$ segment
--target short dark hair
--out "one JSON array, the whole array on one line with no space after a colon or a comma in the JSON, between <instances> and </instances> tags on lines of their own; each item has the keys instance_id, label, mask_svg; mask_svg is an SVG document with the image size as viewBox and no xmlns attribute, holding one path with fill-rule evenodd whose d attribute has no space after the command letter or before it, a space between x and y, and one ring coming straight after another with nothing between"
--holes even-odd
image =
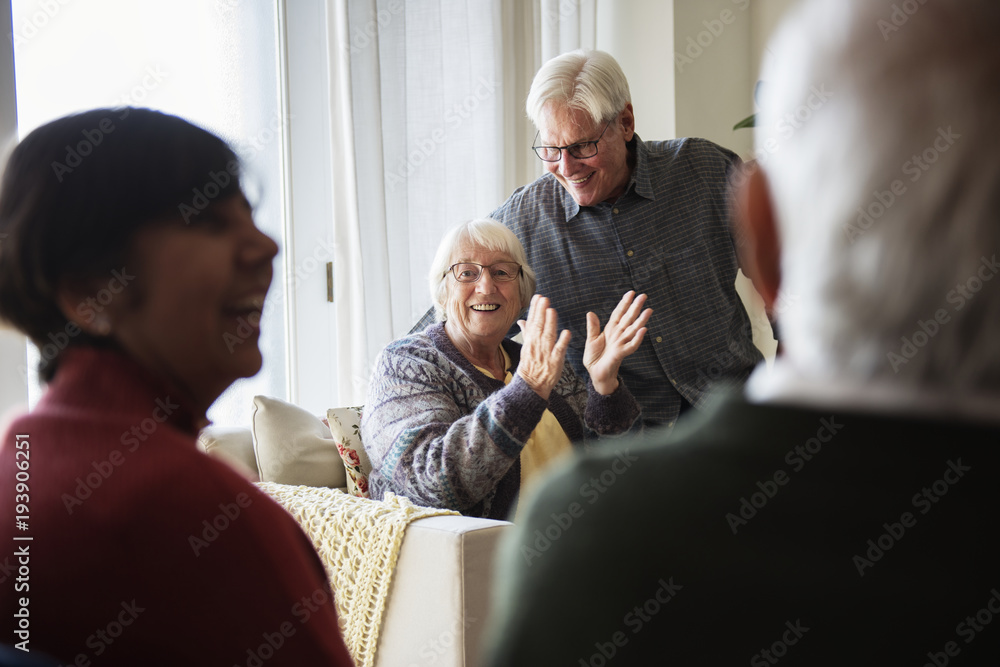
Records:
<instances>
[{"instance_id":1,"label":"short dark hair","mask_svg":"<svg viewBox=\"0 0 1000 667\"><path fill-rule=\"evenodd\" d=\"M214 202L240 192L240 162L233 150L219 137L178 117L147 109L124 107L91 110L54 120L30 132L9 155L0 184L0 317L24 332L41 349L47 345L56 351L43 353L39 371L45 382L54 376L60 351L72 345L105 345L106 341L83 332L66 318L58 304L58 291L67 284L86 284L122 268L136 232L151 223L173 219L194 224L200 212Z\"/></svg>"}]
</instances>

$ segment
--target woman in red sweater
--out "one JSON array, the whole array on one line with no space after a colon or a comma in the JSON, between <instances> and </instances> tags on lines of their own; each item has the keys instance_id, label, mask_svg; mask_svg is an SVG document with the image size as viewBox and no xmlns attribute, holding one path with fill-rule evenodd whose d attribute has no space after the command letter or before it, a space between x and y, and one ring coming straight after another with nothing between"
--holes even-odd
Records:
<instances>
[{"instance_id":1,"label":"woman in red sweater","mask_svg":"<svg viewBox=\"0 0 1000 667\"><path fill-rule=\"evenodd\" d=\"M328 581L309 541L284 511L229 467L198 452L195 442L209 406L235 379L254 375L262 367L256 328L247 336L246 323L258 323L278 246L257 229L241 188L239 159L220 138L179 118L147 109L98 109L56 120L31 132L10 155L0 189L0 317L25 332L41 351L40 371L49 388L33 412L12 422L0 447L0 643L52 655L66 665L204 665L208 666L349 665Z\"/></svg>"}]
</instances>

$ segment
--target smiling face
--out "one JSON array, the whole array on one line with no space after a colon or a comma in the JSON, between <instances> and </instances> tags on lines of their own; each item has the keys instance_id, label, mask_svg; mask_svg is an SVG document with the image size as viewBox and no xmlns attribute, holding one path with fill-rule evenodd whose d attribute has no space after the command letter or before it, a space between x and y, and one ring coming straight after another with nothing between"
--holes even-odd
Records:
<instances>
[{"instance_id":1,"label":"smiling face","mask_svg":"<svg viewBox=\"0 0 1000 667\"><path fill-rule=\"evenodd\" d=\"M497 348L523 309L520 300L520 281L498 282L493 279L488 270L484 270L476 283L459 283L450 271L444 278L447 283L446 309L447 317L445 325L449 338L471 361L480 356L487 358L495 354ZM461 262L471 262L487 266L500 262L515 262L513 258L506 253L494 251L467 241L460 244L451 256L449 265Z\"/></svg>"},{"instance_id":2,"label":"smiling face","mask_svg":"<svg viewBox=\"0 0 1000 667\"><path fill-rule=\"evenodd\" d=\"M146 226L135 234L125 270L135 273L134 282L125 287L108 308L112 336L128 354L146 368L189 396L198 409L205 409L237 378L252 376L261 369L262 358L258 345L260 313L272 278L272 262L279 248L255 226L248 203L241 193L212 205L186 226L179 220Z\"/></svg>"},{"instance_id":3,"label":"smiling face","mask_svg":"<svg viewBox=\"0 0 1000 667\"><path fill-rule=\"evenodd\" d=\"M600 139L597 155L583 159L574 158L564 149L559 161L543 163L580 206L592 206L605 201L613 201L624 192L630 178L627 145L634 135L634 118L631 103L613 120L602 137L606 123L593 121L585 110L572 109L555 102L549 102L543 109L539 131L539 145L563 146Z\"/></svg>"}]
</instances>

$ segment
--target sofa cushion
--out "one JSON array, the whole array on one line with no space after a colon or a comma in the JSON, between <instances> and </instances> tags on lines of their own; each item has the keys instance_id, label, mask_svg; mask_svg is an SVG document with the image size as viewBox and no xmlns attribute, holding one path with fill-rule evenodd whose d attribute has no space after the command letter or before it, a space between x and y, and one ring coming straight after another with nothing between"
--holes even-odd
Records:
<instances>
[{"instance_id":1,"label":"sofa cushion","mask_svg":"<svg viewBox=\"0 0 1000 667\"><path fill-rule=\"evenodd\" d=\"M200 449L209 455L224 461L253 482L260 481L251 432L245 428L238 428L214 426L209 426L201 430L198 436L197 444Z\"/></svg>"},{"instance_id":2,"label":"sofa cushion","mask_svg":"<svg viewBox=\"0 0 1000 667\"><path fill-rule=\"evenodd\" d=\"M360 433L360 424L363 407L330 408L327 412L327 421L338 451L342 459L346 473L348 493L365 498L369 498L368 479L372 466L362 444Z\"/></svg>"},{"instance_id":3,"label":"sofa cushion","mask_svg":"<svg viewBox=\"0 0 1000 667\"><path fill-rule=\"evenodd\" d=\"M260 481L284 484L338 488L346 486L346 474L340 455L329 431L320 418L297 406L278 399L255 395L252 422L253 441Z\"/></svg>"}]
</instances>

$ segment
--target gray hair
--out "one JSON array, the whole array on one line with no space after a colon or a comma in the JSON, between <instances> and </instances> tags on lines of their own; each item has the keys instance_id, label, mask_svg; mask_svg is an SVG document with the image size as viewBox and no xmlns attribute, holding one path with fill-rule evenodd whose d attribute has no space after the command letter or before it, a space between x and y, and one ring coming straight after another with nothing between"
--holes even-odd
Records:
<instances>
[{"instance_id":1,"label":"gray hair","mask_svg":"<svg viewBox=\"0 0 1000 667\"><path fill-rule=\"evenodd\" d=\"M762 99L755 135L758 161L768 176L782 245L781 286L776 310L788 359L810 375L886 382L898 386L973 394L1000 390L1000 264L1000 164L992 140L1000 114L1000 50L995 33L1000 21L1000 9L994 0L954 0L929 4L894 0L813 0L798 7L773 39L762 72Z\"/></svg>"},{"instance_id":2,"label":"gray hair","mask_svg":"<svg viewBox=\"0 0 1000 667\"><path fill-rule=\"evenodd\" d=\"M428 275L429 286L437 321L445 321L447 317L446 309L447 297L447 273L451 264L450 260L455 249L466 242L486 248L491 251L507 254L522 267L518 280L521 309L527 308L536 288L536 274L527 263L527 259L523 246L515 234L500 222L489 218L480 218L463 223L447 231L439 244Z\"/></svg>"},{"instance_id":3,"label":"gray hair","mask_svg":"<svg viewBox=\"0 0 1000 667\"><path fill-rule=\"evenodd\" d=\"M631 102L628 81L616 60L604 51L582 49L562 54L546 62L535 75L526 102L527 115L536 127L540 127L541 114L546 104L550 101L586 111L594 123L609 122Z\"/></svg>"}]
</instances>

